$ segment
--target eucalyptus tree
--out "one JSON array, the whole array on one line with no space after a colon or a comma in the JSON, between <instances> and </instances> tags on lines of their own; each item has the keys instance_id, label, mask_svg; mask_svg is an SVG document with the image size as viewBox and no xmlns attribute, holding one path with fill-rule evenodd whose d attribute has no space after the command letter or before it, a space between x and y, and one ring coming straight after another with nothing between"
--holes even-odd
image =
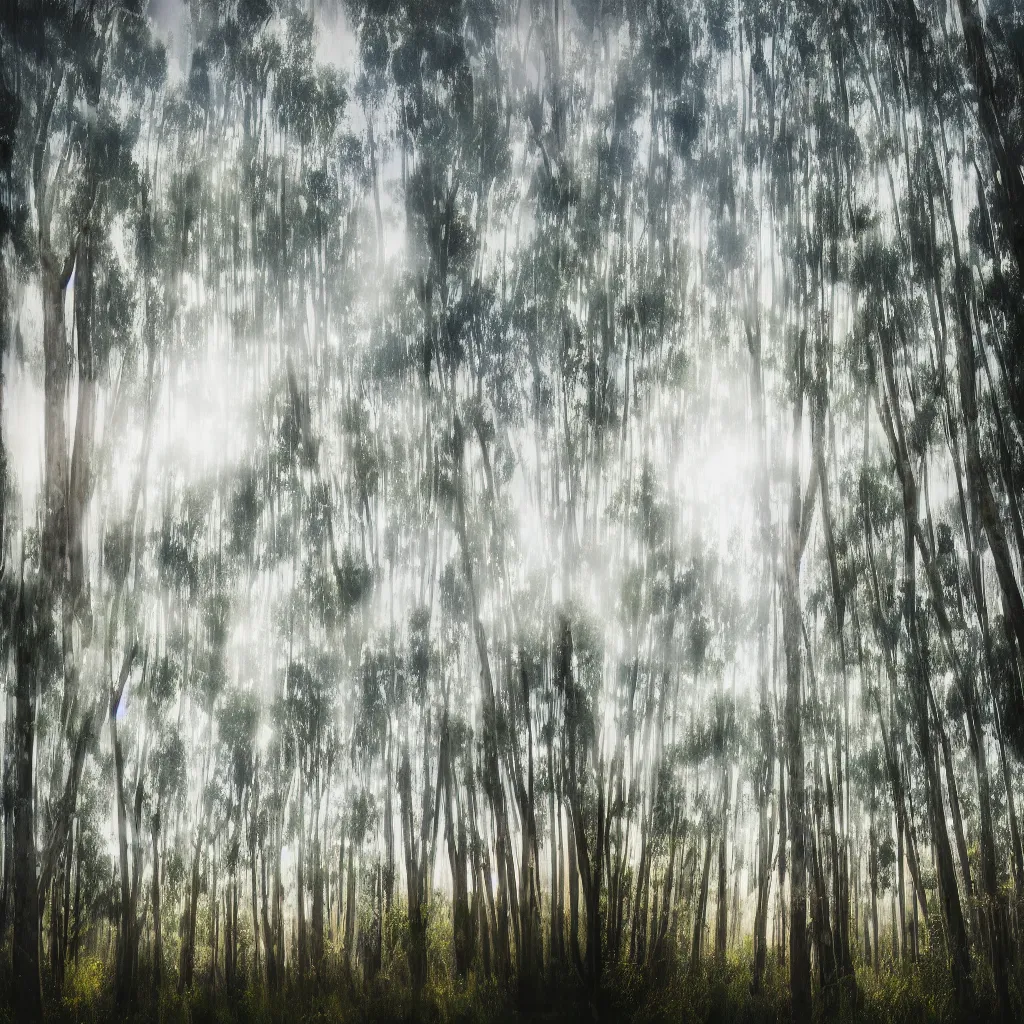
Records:
<instances>
[{"instance_id":1,"label":"eucalyptus tree","mask_svg":"<svg viewBox=\"0 0 1024 1024\"><path fill-rule=\"evenodd\" d=\"M1024 857L1017 815L1022 751L1020 277L1019 13L1010 5L882 3L550 3L206 1L181 8L182 38L158 42L163 5L14 5L2 22L3 289L2 670L11 683L4 730L4 847L0 943L12 895L16 1018L40 1019L42 962L58 999L83 956L111 957L113 997L125 1009L152 979L152 995L231 1007L325 999L406 983L416 1013L451 991L497 991L527 1011L564 988L599 1010L623 978L661 983L685 969L689 986L746 971L759 1001L785 973L794 1020L876 999L883 968L942 980L961 1015L1014 1012Z\"/></svg>"},{"instance_id":2,"label":"eucalyptus tree","mask_svg":"<svg viewBox=\"0 0 1024 1024\"><path fill-rule=\"evenodd\" d=\"M95 718L91 693L80 691L95 624L85 555L85 522L95 476L97 402L102 385L111 383L110 358L120 345L123 361L130 363L131 347L124 344L134 302L108 241L112 228L131 206L139 172L132 154L141 123L125 109L131 103L145 105L163 74L163 52L138 8L103 4L84 11L64 4L23 11L16 5L5 14L4 33L12 49L23 101L15 142L18 169L31 189L35 241L34 256L42 303L44 374L44 505L38 559L23 559L28 571L20 600L24 642L50 646L57 657L40 664L27 648L18 655L20 685L17 707L18 772L14 869L15 934L13 963L16 1005L28 1020L41 1015L38 960L40 908L58 856L63 856L70 835L84 752ZM59 759L53 763L54 785L64 791L44 842L41 879L37 876L32 765L36 736L35 673L46 682L38 691L45 702L59 688L62 736L58 741ZM74 276L75 418L73 437L68 434L70 368L64 298Z\"/></svg>"}]
</instances>

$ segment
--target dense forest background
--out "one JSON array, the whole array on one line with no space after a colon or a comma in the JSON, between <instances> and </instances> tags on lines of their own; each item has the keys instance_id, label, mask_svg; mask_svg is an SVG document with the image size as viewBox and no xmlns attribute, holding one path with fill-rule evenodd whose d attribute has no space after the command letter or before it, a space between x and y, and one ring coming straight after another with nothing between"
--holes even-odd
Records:
<instances>
[{"instance_id":1,"label":"dense forest background","mask_svg":"<svg viewBox=\"0 0 1024 1024\"><path fill-rule=\"evenodd\" d=\"M1016 1019L1024 1002L1024 687L1024 6L1013 0L3 0L0 22L0 191L2 828L0 1018L13 1021L120 1019L492 1019L516 1014L609 1019Z\"/></svg>"}]
</instances>

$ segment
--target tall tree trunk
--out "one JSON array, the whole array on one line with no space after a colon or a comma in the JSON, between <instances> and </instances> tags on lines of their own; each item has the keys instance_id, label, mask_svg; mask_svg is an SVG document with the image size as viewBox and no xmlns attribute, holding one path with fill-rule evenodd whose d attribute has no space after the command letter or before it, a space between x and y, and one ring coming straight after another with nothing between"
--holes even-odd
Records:
<instances>
[{"instance_id":1,"label":"tall tree trunk","mask_svg":"<svg viewBox=\"0 0 1024 1024\"><path fill-rule=\"evenodd\" d=\"M347 962L351 965L354 951L356 918L356 881L354 867L354 842L350 836L348 847L348 858L346 876L346 902L344 947L346 952Z\"/></svg>"},{"instance_id":2,"label":"tall tree trunk","mask_svg":"<svg viewBox=\"0 0 1024 1024\"><path fill-rule=\"evenodd\" d=\"M730 784L729 769L727 765L723 770L722 785L722 808L720 832L718 839L718 880L715 945L715 963L723 967L725 959L728 933L727 918L727 829L730 799Z\"/></svg>"},{"instance_id":3,"label":"tall tree trunk","mask_svg":"<svg viewBox=\"0 0 1024 1024\"><path fill-rule=\"evenodd\" d=\"M690 970L696 972L700 967L709 891L710 871L713 847L713 832L709 827L705 843L705 852L699 894L694 921L690 960Z\"/></svg>"},{"instance_id":4,"label":"tall tree trunk","mask_svg":"<svg viewBox=\"0 0 1024 1024\"><path fill-rule=\"evenodd\" d=\"M796 395L794 403L790 451L792 465L790 486L788 531L785 546L782 584L783 638L786 666L785 745L788 776L788 827L790 834L790 914L789 929L790 983L793 1021L802 1024L811 1016L810 956L807 933L807 887L804 761L802 723L802 668L801 663L802 617L800 602L800 563L806 532L801 498L799 444L802 433L804 372L803 365L806 336L802 333L796 357Z\"/></svg>"},{"instance_id":5,"label":"tall tree trunk","mask_svg":"<svg viewBox=\"0 0 1024 1024\"><path fill-rule=\"evenodd\" d=\"M162 986L163 970L162 922L161 901L161 884L159 838L161 817L159 809L153 815L151 831L153 857L152 876L152 905L154 940L153 953L153 987L155 992L159 992Z\"/></svg>"},{"instance_id":6,"label":"tall tree trunk","mask_svg":"<svg viewBox=\"0 0 1024 1024\"><path fill-rule=\"evenodd\" d=\"M19 757L19 736L17 730L16 692L18 684L16 674L15 693L10 693L6 700L4 740L4 757L2 787L2 803L4 819L3 832L3 860L2 883L0 887L0 936L6 936L10 919L13 878L16 804L16 781Z\"/></svg>"},{"instance_id":7,"label":"tall tree trunk","mask_svg":"<svg viewBox=\"0 0 1024 1024\"><path fill-rule=\"evenodd\" d=\"M259 985L262 977L261 964L261 923L258 911L257 847L256 842L255 828L253 824L249 846L250 864L251 921L253 936L253 985Z\"/></svg>"},{"instance_id":8,"label":"tall tree trunk","mask_svg":"<svg viewBox=\"0 0 1024 1024\"><path fill-rule=\"evenodd\" d=\"M443 787L445 822L445 837L453 883L452 905L453 923L453 944L456 972L460 978L466 977L472 962L474 941L473 936L473 921L470 910L468 890L465 826L455 799L450 731L446 714L442 729L442 735L440 752Z\"/></svg>"},{"instance_id":9,"label":"tall tree trunk","mask_svg":"<svg viewBox=\"0 0 1024 1024\"><path fill-rule=\"evenodd\" d=\"M300 981L304 983L308 975L309 963L309 954L305 898L306 876L305 798L304 768L299 765L299 782L297 803L298 853L296 864L296 897L298 974Z\"/></svg>"},{"instance_id":10,"label":"tall tree trunk","mask_svg":"<svg viewBox=\"0 0 1024 1024\"><path fill-rule=\"evenodd\" d=\"M124 758L117 730L117 715L124 690L123 684L112 692L109 710L109 723L111 742L114 754L114 776L117 823L118 857L120 888L120 901L117 938L116 973L115 991L118 1005L125 1006L133 996L133 959L132 950L134 927L128 848L126 800L124 786Z\"/></svg>"},{"instance_id":11,"label":"tall tree trunk","mask_svg":"<svg viewBox=\"0 0 1024 1024\"><path fill-rule=\"evenodd\" d=\"M556 818L556 814L560 814L560 801L556 808L555 791L553 738L554 724L552 720L547 747L551 776L548 789L548 804L551 887L550 908L550 932L549 951L553 981L557 967L561 964L564 956L563 943L563 923L562 914L560 821Z\"/></svg>"},{"instance_id":12,"label":"tall tree trunk","mask_svg":"<svg viewBox=\"0 0 1024 1024\"><path fill-rule=\"evenodd\" d=\"M323 870L319 829L318 824L315 828L313 840L313 893L312 916L312 964L318 978L323 967L324 947L324 895Z\"/></svg>"},{"instance_id":13,"label":"tall tree trunk","mask_svg":"<svg viewBox=\"0 0 1024 1024\"><path fill-rule=\"evenodd\" d=\"M29 607L30 596L23 585L18 604L18 623L16 655L15 731L17 743L14 818L14 828L12 986L12 1007L16 1019L31 1024L40 1024L43 1015L40 964L40 912L36 862L33 772L35 745L36 630L42 625L39 606Z\"/></svg>"},{"instance_id":14,"label":"tall tree trunk","mask_svg":"<svg viewBox=\"0 0 1024 1024\"><path fill-rule=\"evenodd\" d=\"M192 988L194 972L196 926L200 881L200 856L202 848L202 829L200 828L194 840L190 880L185 909L182 920L182 935L180 951L181 965L179 971L178 989L180 994L187 992Z\"/></svg>"}]
</instances>

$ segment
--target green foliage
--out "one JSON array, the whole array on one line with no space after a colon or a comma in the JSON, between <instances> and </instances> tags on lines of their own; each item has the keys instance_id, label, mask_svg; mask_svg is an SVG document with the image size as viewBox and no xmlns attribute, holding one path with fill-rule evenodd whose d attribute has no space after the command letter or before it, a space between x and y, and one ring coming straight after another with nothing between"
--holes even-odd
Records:
<instances>
[{"instance_id":1,"label":"green foliage","mask_svg":"<svg viewBox=\"0 0 1024 1024\"><path fill-rule=\"evenodd\" d=\"M569 976L561 980L539 1004L519 1005L514 993L474 972L463 982L455 981L450 968L450 937L439 921L428 929L428 951L435 980L414 1003L398 958L376 983L366 986L354 983L337 951L330 951L319 986L295 987L278 997L269 996L256 987L247 986L237 999L212 999L207 989L198 989L183 999L168 987L152 1010L140 1008L128 1017L131 1022L158 1021L163 1024L209 1021L239 1024L243 1021L274 1023L284 1018L310 1024L335 1020L432 1022L439 1024L530 1024L550 1020L589 1019L593 1012L582 992ZM618 964L608 971L600 991L599 1019L641 1024L684 1021L699 1024L728 1021L758 1024L789 1020L786 968L772 955L761 993L753 996L749 988L749 949L718 967L709 963L698 971L674 970L643 969ZM816 1015L816 1019L868 1024L937 1024L953 1020L946 984L936 982L927 958L918 970L888 969L876 976L870 969L859 969L857 1003L843 1001L827 1015ZM97 958L85 958L70 971L61 1003L55 1010L55 1021L91 1024L113 1019L109 972ZM396 942L401 934L401 921L397 919Z\"/></svg>"},{"instance_id":2,"label":"green foliage","mask_svg":"<svg viewBox=\"0 0 1024 1024\"><path fill-rule=\"evenodd\" d=\"M369 595L373 582L372 572L361 552L357 552L348 547L343 550L339 564L336 570L336 576L341 608L347 616Z\"/></svg>"}]
</instances>

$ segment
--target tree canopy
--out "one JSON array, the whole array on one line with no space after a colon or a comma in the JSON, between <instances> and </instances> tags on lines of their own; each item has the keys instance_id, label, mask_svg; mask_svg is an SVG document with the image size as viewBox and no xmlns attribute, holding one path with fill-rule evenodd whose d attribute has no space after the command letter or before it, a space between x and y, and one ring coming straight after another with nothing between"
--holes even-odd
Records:
<instances>
[{"instance_id":1,"label":"tree canopy","mask_svg":"<svg viewBox=\"0 0 1024 1024\"><path fill-rule=\"evenodd\" d=\"M1024 759L1024 9L1016 0L239 0L7 0L0 13L0 744L0 1019L32 1023L92 1011L165 1020L277 1017L460 1019L459 1013L674 1019L1013 1019L1024 1009L1024 855L1019 818Z\"/></svg>"}]
</instances>

